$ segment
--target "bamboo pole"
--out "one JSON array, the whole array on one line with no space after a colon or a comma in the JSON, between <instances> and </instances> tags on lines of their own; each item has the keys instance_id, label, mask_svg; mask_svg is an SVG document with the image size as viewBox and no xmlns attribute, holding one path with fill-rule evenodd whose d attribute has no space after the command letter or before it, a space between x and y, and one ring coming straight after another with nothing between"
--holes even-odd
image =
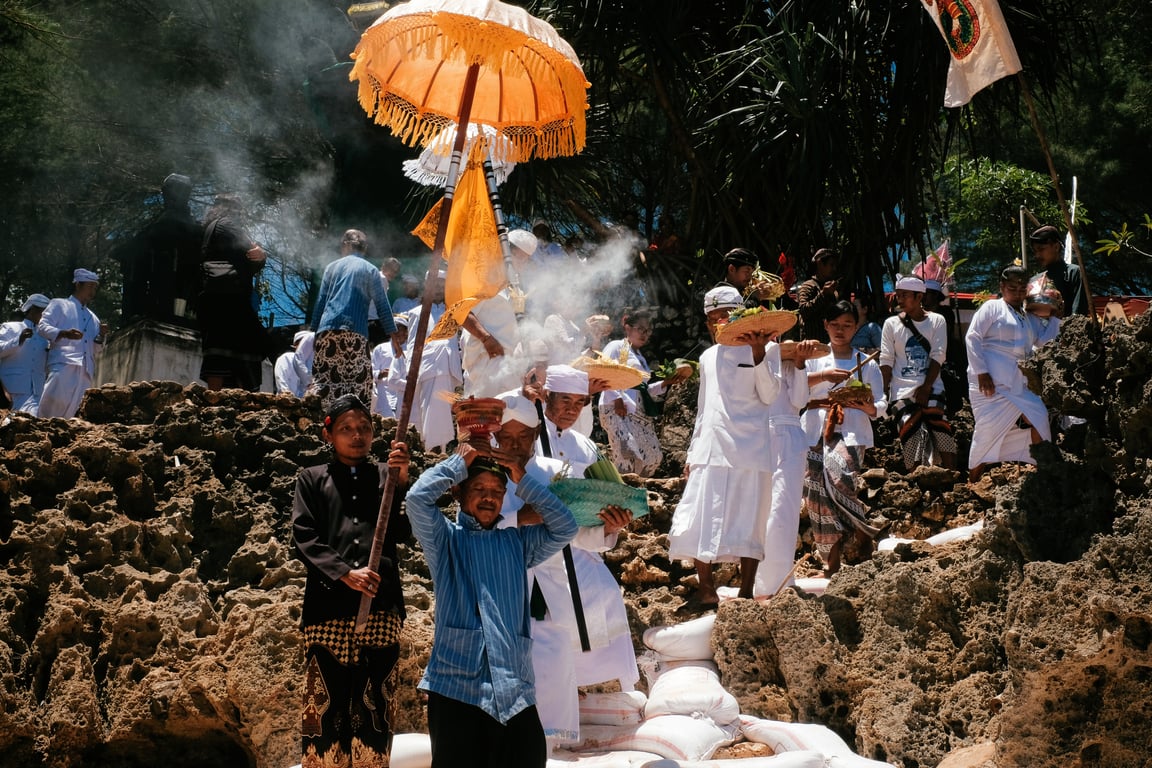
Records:
<instances>
[{"instance_id":1,"label":"bamboo pole","mask_svg":"<svg viewBox=\"0 0 1152 768\"><path fill-rule=\"evenodd\" d=\"M1031 92L1022 73L1018 72L1016 76L1027 106L1034 131L1037 136L1047 163L1053 187L1056 193L1060 210L1065 222L1067 230L1071 235L1071 241L1079 268L1086 301L1090 309L1090 316L1094 324L1099 325L1099 320L1088 281L1087 274L1075 227L1068 205L1061 188L1059 179L1045 134L1037 113Z\"/></svg>"},{"instance_id":2,"label":"bamboo pole","mask_svg":"<svg viewBox=\"0 0 1152 768\"><path fill-rule=\"evenodd\" d=\"M403 439L408 427L429 319L432 302L432 287L440 262L444 260L444 249L449 217L465 144L467 130L479 72L479 64L471 64L468 69L461 96L456 137L429 271L432 279L426 279L409 368L410 374L407 380L400 411L397 418L396 439ZM368 563L368 567L375 571L379 568L391 507L399 479L397 470L389 468L384 487ZM354 631L359 634L366 628L373 598L366 594L362 594Z\"/></svg>"}]
</instances>

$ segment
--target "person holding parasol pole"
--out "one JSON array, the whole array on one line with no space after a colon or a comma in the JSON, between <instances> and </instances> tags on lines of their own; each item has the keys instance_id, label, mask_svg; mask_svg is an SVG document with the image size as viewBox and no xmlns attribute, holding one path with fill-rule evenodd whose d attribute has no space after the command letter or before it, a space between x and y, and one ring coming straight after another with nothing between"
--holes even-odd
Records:
<instances>
[{"instance_id":1,"label":"person holding parasol pole","mask_svg":"<svg viewBox=\"0 0 1152 768\"><path fill-rule=\"evenodd\" d=\"M401 490L408 485L408 448L403 442L394 442L387 466L369 460L374 431L370 409L353 394L335 398L325 415L321 436L332 450L332 461L302 470L297 478L292 516L294 545L307 570L301 620L305 641L305 666L301 728L302 766L353 766L353 754L360 758L356 765L387 765L392 741L394 670L399 658L399 636L406 615L395 546L411 537L409 522L401 510L402 494L393 495L380 561L373 567L368 566L384 476L394 470ZM362 596L371 602L366 629L356 633L355 622Z\"/></svg>"}]
</instances>

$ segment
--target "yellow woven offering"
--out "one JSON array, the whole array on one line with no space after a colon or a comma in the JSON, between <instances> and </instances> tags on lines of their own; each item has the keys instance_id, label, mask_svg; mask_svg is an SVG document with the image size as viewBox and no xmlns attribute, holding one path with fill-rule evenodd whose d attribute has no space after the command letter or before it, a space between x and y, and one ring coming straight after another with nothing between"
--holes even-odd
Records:
<instances>
[{"instance_id":1,"label":"yellow woven offering","mask_svg":"<svg viewBox=\"0 0 1152 768\"><path fill-rule=\"evenodd\" d=\"M582 356L571 363L573 368L587 372L590 380L607 380L609 389L620 390L633 388L638 386L649 379L649 374L627 364L630 348L629 344L624 344L617 359L613 360L595 352L596 357Z\"/></svg>"}]
</instances>

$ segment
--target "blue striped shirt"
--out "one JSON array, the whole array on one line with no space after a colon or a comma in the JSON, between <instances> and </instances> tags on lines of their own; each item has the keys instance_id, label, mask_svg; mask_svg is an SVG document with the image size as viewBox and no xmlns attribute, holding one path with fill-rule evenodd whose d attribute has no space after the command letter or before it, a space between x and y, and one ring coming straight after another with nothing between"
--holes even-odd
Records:
<instances>
[{"instance_id":1,"label":"blue striped shirt","mask_svg":"<svg viewBox=\"0 0 1152 768\"><path fill-rule=\"evenodd\" d=\"M340 330L350 330L367 337L369 306L375 304L377 314L386 332L390 335L395 332L391 309L379 270L359 254L349 254L329 264L324 272L319 293L312 317L318 332Z\"/></svg>"},{"instance_id":2,"label":"blue striped shirt","mask_svg":"<svg viewBox=\"0 0 1152 768\"><path fill-rule=\"evenodd\" d=\"M444 516L434 502L450 488L467 479L467 467L461 457L455 454L422 474L407 494L407 512L413 530L422 547L433 578L435 597L435 629L431 657L419 687L479 708L503 724L536 702L529 633L529 599L525 570L546 561L576 535L578 528L570 512L546 487L527 476L518 484L516 494L527 504L532 504L543 518L543 526L483 530L473 516L460 512L455 523Z\"/></svg>"}]
</instances>

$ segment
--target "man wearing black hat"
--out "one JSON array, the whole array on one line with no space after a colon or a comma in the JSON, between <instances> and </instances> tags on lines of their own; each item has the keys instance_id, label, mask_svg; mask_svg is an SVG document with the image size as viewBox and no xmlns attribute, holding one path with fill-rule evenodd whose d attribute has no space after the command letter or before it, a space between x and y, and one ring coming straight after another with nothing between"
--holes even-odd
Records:
<instances>
[{"instance_id":1,"label":"man wearing black hat","mask_svg":"<svg viewBox=\"0 0 1152 768\"><path fill-rule=\"evenodd\" d=\"M1044 225L1032 232L1029 238L1034 256L1038 266L1042 267L1046 276L1056 287L1064 301L1064 315L1080 314L1085 315L1089 314L1089 309L1084 298L1083 281L1078 265L1064 263L1061 245L1063 237L1056 227L1049 225Z\"/></svg>"},{"instance_id":2,"label":"man wearing black hat","mask_svg":"<svg viewBox=\"0 0 1152 768\"><path fill-rule=\"evenodd\" d=\"M755 273L759 267L758 256L748 248L736 247L726 253L722 261L722 265L724 269L724 278L713 287L729 286L737 289L745 299L745 305L751 307L763 304L767 306L768 298L767 293L767 287L756 286L750 290L749 286L753 284Z\"/></svg>"},{"instance_id":3,"label":"man wearing black hat","mask_svg":"<svg viewBox=\"0 0 1152 768\"><path fill-rule=\"evenodd\" d=\"M501 465L465 441L447 460L424 472L408 493L407 509L414 532L420 542L432 576L436 596L434 646L419 688L428 692L428 724L432 747L432 768L468 766L543 768L547 762L545 734L537 711L532 663L526 571L557 553L579 530L570 511L543 485L525 473L525 467L493 448L484 451L500 456ZM516 528L497 528L509 476L517 484L516 495L540 514L543 524ZM460 509L455 522L442 515L435 501L453 486Z\"/></svg>"},{"instance_id":4,"label":"man wearing black hat","mask_svg":"<svg viewBox=\"0 0 1152 768\"><path fill-rule=\"evenodd\" d=\"M721 266L724 270L724 277L718 282L717 287L726 285L736 288L742 294L751 281L757 262L756 255L747 249L738 247L731 250L724 255Z\"/></svg>"},{"instance_id":5,"label":"man wearing black hat","mask_svg":"<svg viewBox=\"0 0 1152 768\"><path fill-rule=\"evenodd\" d=\"M396 545L409 539L411 528L400 507L408 477L408 446L393 441L388 466L369 460L374 434L372 418L366 405L351 394L335 399L325 415L322 436L332 449L333 461L301 470L297 478L292 518L294 544L307 569L301 620L305 641L302 729L302 764L332 766L387 765L391 747L395 681L394 669L399 657L399 637L405 616ZM393 498L380 564L375 571L368 567L385 476L390 467L398 472L400 487ZM364 594L372 599L367 626L357 634L353 626Z\"/></svg>"}]
</instances>

